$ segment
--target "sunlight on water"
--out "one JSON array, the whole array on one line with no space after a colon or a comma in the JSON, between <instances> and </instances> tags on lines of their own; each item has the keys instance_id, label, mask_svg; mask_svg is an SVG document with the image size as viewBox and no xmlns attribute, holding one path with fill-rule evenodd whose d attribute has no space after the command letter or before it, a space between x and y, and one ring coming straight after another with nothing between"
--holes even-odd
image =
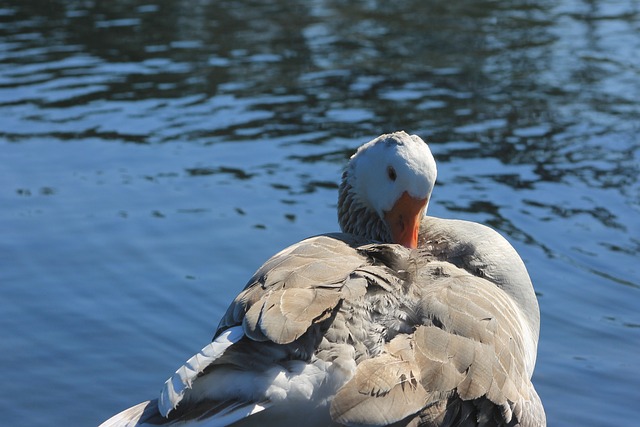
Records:
<instances>
[{"instance_id":1,"label":"sunlight on water","mask_svg":"<svg viewBox=\"0 0 640 427\"><path fill-rule=\"evenodd\" d=\"M8 0L0 8L0 284L1 373L0 405L6 425L95 425L126 406L155 397L164 380L211 337L227 305L264 260L287 245L308 236L337 229L335 206L341 168L358 145L382 133L403 128L428 140L439 164L439 180L430 205L432 215L469 219L490 225L508 236L525 260L539 295L542 327L535 381L552 426L627 425L638 417L640 375L635 367L640 343L640 226L639 143L640 7L634 0L539 2L441 1L396 3L316 1L307 3L223 1L80 2Z\"/></svg>"}]
</instances>

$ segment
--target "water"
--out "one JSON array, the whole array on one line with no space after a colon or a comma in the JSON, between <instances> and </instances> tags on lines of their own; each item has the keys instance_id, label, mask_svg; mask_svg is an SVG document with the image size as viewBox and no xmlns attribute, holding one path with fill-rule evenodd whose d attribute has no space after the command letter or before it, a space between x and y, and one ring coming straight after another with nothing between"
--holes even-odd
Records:
<instances>
[{"instance_id":1,"label":"water","mask_svg":"<svg viewBox=\"0 0 640 427\"><path fill-rule=\"evenodd\" d=\"M282 248L310 235L337 229L335 209L339 172L356 146L384 132L403 129L428 139L439 164L439 180L430 207L433 215L468 219L489 224L508 236L527 264L540 299L542 329L535 380L552 426L618 426L635 424L639 416L640 272L640 165L640 4L635 1L417 1L397 2L351 1L274 2L169 0L84 2L6 0L0 7L0 374L1 424L15 426L94 425L129 405L154 397L165 379L210 338L227 305L262 261Z\"/></svg>"}]
</instances>

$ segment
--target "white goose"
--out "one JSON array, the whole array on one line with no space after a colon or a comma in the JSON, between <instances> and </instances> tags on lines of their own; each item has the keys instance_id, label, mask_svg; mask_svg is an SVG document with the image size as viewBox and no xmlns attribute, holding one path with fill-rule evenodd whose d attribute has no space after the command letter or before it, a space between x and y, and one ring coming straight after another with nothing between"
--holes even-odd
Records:
<instances>
[{"instance_id":1,"label":"white goose","mask_svg":"<svg viewBox=\"0 0 640 427\"><path fill-rule=\"evenodd\" d=\"M343 232L312 237L281 251L261 266L227 310L212 342L185 363L165 384L158 399L132 407L106 421L102 426L173 426L333 426L546 426L545 412L531 381L536 358L540 310L524 263L508 242L494 231L480 224L424 216L436 177L436 164L427 145L419 137L398 132L378 137L358 149L345 170L339 193L339 221Z\"/></svg>"}]
</instances>

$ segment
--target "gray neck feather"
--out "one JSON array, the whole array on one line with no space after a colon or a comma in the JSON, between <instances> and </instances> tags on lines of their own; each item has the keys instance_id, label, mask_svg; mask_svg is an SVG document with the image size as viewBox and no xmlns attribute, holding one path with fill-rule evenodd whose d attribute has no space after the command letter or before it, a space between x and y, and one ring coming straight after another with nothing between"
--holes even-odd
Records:
<instances>
[{"instance_id":1,"label":"gray neck feather","mask_svg":"<svg viewBox=\"0 0 640 427\"><path fill-rule=\"evenodd\" d=\"M388 228L382 219L359 199L353 188L349 182L348 170L343 173L342 181L339 188L338 211L338 220L342 231L348 233L376 241L386 243L391 243L391 237Z\"/></svg>"}]
</instances>

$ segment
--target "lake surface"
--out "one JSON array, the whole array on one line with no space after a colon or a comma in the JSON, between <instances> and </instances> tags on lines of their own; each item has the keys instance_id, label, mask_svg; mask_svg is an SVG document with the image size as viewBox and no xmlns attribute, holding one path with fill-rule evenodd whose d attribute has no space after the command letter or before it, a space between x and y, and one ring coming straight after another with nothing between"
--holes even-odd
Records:
<instances>
[{"instance_id":1,"label":"lake surface","mask_svg":"<svg viewBox=\"0 0 640 427\"><path fill-rule=\"evenodd\" d=\"M431 215L485 222L507 236L525 260L539 296L542 321L535 383L546 409L550 426L632 426L640 417L640 30L640 3L634 0L447 1L195 1L191 0L105 1L5 0L0 6L0 398L2 426L95 425L130 405L155 397L166 378L210 339L224 310L259 265L275 252L307 236L338 229L335 211L340 171L356 147L382 133L403 129L427 139L439 165L439 179L430 206Z\"/></svg>"}]
</instances>

